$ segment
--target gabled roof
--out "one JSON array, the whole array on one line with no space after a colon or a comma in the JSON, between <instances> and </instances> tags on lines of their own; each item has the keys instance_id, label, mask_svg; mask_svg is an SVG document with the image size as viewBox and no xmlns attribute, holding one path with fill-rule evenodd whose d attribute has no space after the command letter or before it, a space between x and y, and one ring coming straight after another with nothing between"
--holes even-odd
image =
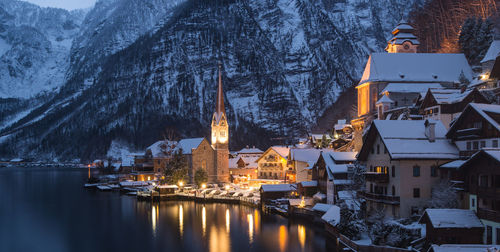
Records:
<instances>
[{"instance_id":1,"label":"gabled roof","mask_svg":"<svg viewBox=\"0 0 500 252\"><path fill-rule=\"evenodd\" d=\"M488 61L495 61L500 52L500 40L493 40L484 57L481 61L480 63L484 63Z\"/></svg>"},{"instance_id":2,"label":"gabled roof","mask_svg":"<svg viewBox=\"0 0 500 252\"><path fill-rule=\"evenodd\" d=\"M394 101L390 99L387 95L382 95L382 96L376 103L376 104L389 103L394 103Z\"/></svg>"},{"instance_id":3,"label":"gabled roof","mask_svg":"<svg viewBox=\"0 0 500 252\"><path fill-rule=\"evenodd\" d=\"M457 103L462 101L469 95L474 91L474 89L462 91L459 89L430 89L429 88L428 93L430 93L437 103L438 104L452 104Z\"/></svg>"},{"instance_id":4,"label":"gabled roof","mask_svg":"<svg viewBox=\"0 0 500 252\"><path fill-rule=\"evenodd\" d=\"M410 82L433 83L460 83L459 79L462 72L467 79L472 80L472 70L463 54L417 53L372 53L369 58L362 77L358 87L367 82Z\"/></svg>"},{"instance_id":5,"label":"gabled roof","mask_svg":"<svg viewBox=\"0 0 500 252\"><path fill-rule=\"evenodd\" d=\"M498 164L500 164L500 149L496 148L483 148L483 149L479 151L474 154L467 160L462 163L459 167L461 169L466 166L470 164L475 164L473 163L477 160L484 160L485 158L489 158L493 160Z\"/></svg>"},{"instance_id":6,"label":"gabled roof","mask_svg":"<svg viewBox=\"0 0 500 252\"><path fill-rule=\"evenodd\" d=\"M356 161L356 157L358 153L359 152L331 152L330 155L335 162L352 162Z\"/></svg>"},{"instance_id":7,"label":"gabled roof","mask_svg":"<svg viewBox=\"0 0 500 252\"><path fill-rule=\"evenodd\" d=\"M428 208L418 222L423 223L425 216L427 216L433 228L482 228L485 226L483 224L472 210L462 209L432 209Z\"/></svg>"},{"instance_id":8,"label":"gabled roof","mask_svg":"<svg viewBox=\"0 0 500 252\"><path fill-rule=\"evenodd\" d=\"M177 144L177 141L160 140L151 145L152 146L147 147L146 151L151 151L152 156L155 158L166 157L165 152L167 152L174 149Z\"/></svg>"},{"instance_id":9,"label":"gabled roof","mask_svg":"<svg viewBox=\"0 0 500 252\"><path fill-rule=\"evenodd\" d=\"M265 152L257 148L253 147L254 148L250 148L246 147L248 148L244 148L237 152L239 154L261 154Z\"/></svg>"},{"instance_id":10,"label":"gabled roof","mask_svg":"<svg viewBox=\"0 0 500 252\"><path fill-rule=\"evenodd\" d=\"M283 158L286 159L287 159L288 156L290 151L290 148L282 146L271 146L273 147L269 147L256 161L257 162L269 152L272 150L274 151Z\"/></svg>"},{"instance_id":11,"label":"gabled roof","mask_svg":"<svg viewBox=\"0 0 500 252\"><path fill-rule=\"evenodd\" d=\"M441 121L436 121L435 130L435 141L431 143L425 133L425 120L374 120L367 133L365 142L362 147L358 156L358 160L366 160L369 154L376 136L379 135L387 149L391 159L458 159L458 149L445 138L446 130Z\"/></svg>"},{"instance_id":12,"label":"gabled roof","mask_svg":"<svg viewBox=\"0 0 500 252\"><path fill-rule=\"evenodd\" d=\"M183 152L183 154L192 154L192 150L197 148L205 138L189 138L187 139L182 139L178 144L178 148L182 148Z\"/></svg>"},{"instance_id":13,"label":"gabled roof","mask_svg":"<svg viewBox=\"0 0 500 252\"><path fill-rule=\"evenodd\" d=\"M489 123L499 131L500 131L500 124L495 119L491 117L492 113L500 116L500 105L489 104L469 103L460 115L451 126L446 135L447 137L451 137L457 130L456 128L465 117L469 111L475 111Z\"/></svg>"}]
</instances>

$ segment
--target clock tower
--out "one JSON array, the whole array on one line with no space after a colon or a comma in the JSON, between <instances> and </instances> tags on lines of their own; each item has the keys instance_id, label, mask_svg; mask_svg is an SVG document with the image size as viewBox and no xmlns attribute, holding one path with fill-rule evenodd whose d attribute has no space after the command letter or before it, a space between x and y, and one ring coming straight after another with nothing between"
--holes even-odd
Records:
<instances>
[{"instance_id":1,"label":"clock tower","mask_svg":"<svg viewBox=\"0 0 500 252\"><path fill-rule=\"evenodd\" d=\"M214 150L214 166L213 171L209 172L209 182L229 182L229 168L228 170L229 152L228 148L229 132L227 118L224 105L224 97L222 87L221 65L219 63L219 76L217 93L215 111L212 118L211 131L211 144Z\"/></svg>"}]
</instances>

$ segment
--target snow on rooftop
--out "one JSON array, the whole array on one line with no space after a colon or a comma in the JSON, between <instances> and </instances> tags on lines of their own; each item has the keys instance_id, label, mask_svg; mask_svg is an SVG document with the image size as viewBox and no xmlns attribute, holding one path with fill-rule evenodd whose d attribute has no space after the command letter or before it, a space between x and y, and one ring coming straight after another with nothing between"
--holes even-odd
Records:
<instances>
[{"instance_id":1,"label":"snow on rooftop","mask_svg":"<svg viewBox=\"0 0 500 252\"><path fill-rule=\"evenodd\" d=\"M303 187L314 187L318 186L318 182L316 181L303 181L301 182L300 182Z\"/></svg>"},{"instance_id":2,"label":"snow on rooftop","mask_svg":"<svg viewBox=\"0 0 500 252\"><path fill-rule=\"evenodd\" d=\"M473 73L471 68L463 54L418 53L372 53L369 58L359 85L369 82L379 81L388 82L404 82L441 83L445 82L456 83L460 83L459 79L462 71L467 79L472 80Z\"/></svg>"},{"instance_id":3,"label":"snow on rooftop","mask_svg":"<svg viewBox=\"0 0 500 252\"><path fill-rule=\"evenodd\" d=\"M433 244L432 247L432 251L437 252L490 252L499 251L500 249L500 245L494 245L472 244L447 244L437 245Z\"/></svg>"},{"instance_id":4,"label":"snow on rooftop","mask_svg":"<svg viewBox=\"0 0 500 252\"><path fill-rule=\"evenodd\" d=\"M493 40L491 44L484 57L481 61L480 63L484 63L488 61L494 61L499 54L500 52L500 40Z\"/></svg>"},{"instance_id":5,"label":"snow on rooftop","mask_svg":"<svg viewBox=\"0 0 500 252\"><path fill-rule=\"evenodd\" d=\"M257 148L253 147L254 148L250 148L246 147L248 148L244 148L237 152L239 154L261 154L265 152Z\"/></svg>"},{"instance_id":6,"label":"snow on rooftop","mask_svg":"<svg viewBox=\"0 0 500 252\"><path fill-rule=\"evenodd\" d=\"M182 148L183 152L183 154L192 154L192 149L196 149L201 143L204 139L205 138L187 138L189 139L184 139L180 140L178 144L178 148Z\"/></svg>"},{"instance_id":7,"label":"snow on rooftop","mask_svg":"<svg viewBox=\"0 0 500 252\"><path fill-rule=\"evenodd\" d=\"M394 103L394 101L390 99L387 95L382 95L382 96L376 103L376 104L387 103Z\"/></svg>"},{"instance_id":8,"label":"snow on rooftop","mask_svg":"<svg viewBox=\"0 0 500 252\"><path fill-rule=\"evenodd\" d=\"M313 161L316 162L322 152L333 152L333 150L326 149L306 148L294 148L290 149L290 160L298 161L307 162Z\"/></svg>"},{"instance_id":9,"label":"snow on rooftop","mask_svg":"<svg viewBox=\"0 0 500 252\"><path fill-rule=\"evenodd\" d=\"M423 221L422 220L423 216L427 215L431 223L434 228L483 228L484 226L483 224L472 210L462 209L429 209L428 207L419 222Z\"/></svg>"},{"instance_id":10,"label":"snow on rooftop","mask_svg":"<svg viewBox=\"0 0 500 252\"><path fill-rule=\"evenodd\" d=\"M352 199L356 197L356 191L338 191L337 193L340 200Z\"/></svg>"},{"instance_id":11,"label":"snow on rooftop","mask_svg":"<svg viewBox=\"0 0 500 252\"><path fill-rule=\"evenodd\" d=\"M429 89L441 89L443 88L441 84L437 83L390 83L379 93L382 94L386 92L391 93L418 93L422 94L423 97L428 90Z\"/></svg>"},{"instance_id":12,"label":"snow on rooftop","mask_svg":"<svg viewBox=\"0 0 500 252\"><path fill-rule=\"evenodd\" d=\"M333 206L335 205L330 204L318 203L316 204L315 204L313 208L311 209L315 211L326 212Z\"/></svg>"},{"instance_id":13,"label":"snow on rooftop","mask_svg":"<svg viewBox=\"0 0 500 252\"><path fill-rule=\"evenodd\" d=\"M322 217L322 221L323 220L326 222L330 223L330 224L335 226L336 225L340 222L340 209L338 206L332 205L328 210Z\"/></svg>"},{"instance_id":14,"label":"snow on rooftop","mask_svg":"<svg viewBox=\"0 0 500 252\"><path fill-rule=\"evenodd\" d=\"M493 158L500 162L500 149L483 149L485 153L486 153Z\"/></svg>"},{"instance_id":15,"label":"snow on rooftop","mask_svg":"<svg viewBox=\"0 0 500 252\"><path fill-rule=\"evenodd\" d=\"M487 113L500 114L500 105L488 104L470 103L467 105L471 107L474 109L484 118L493 126L497 128L496 129L500 131L500 124Z\"/></svg>"},{"instance_id":16,"label":"snow on rooftop","mask_svg":"<svg viewBox=\"0 0 500 252\"><path fill-rule=\"evenodd\" d=\"M445 138L446 130L441 121L437 121L435 127L435 142L430 142L425 134L425 120L374 120L373 122L390 154L393 159L458 159L458 149Z\"/></svg>"},{"instance_id":17,"label":"snow on rooftop","mask_svg":"<svg viewBox=\"0 0 500 252\"><path fill-rule=\"evenodd\" d=\"M263 184L265 185L261 185L261 187L262 191L267 192L281 192L294 191L296 190L296 186L293 184Z\"/></svg>"},{"instance_id":18,"label":"snow on rooftop","mask_svg":"<svg viewBox=\"0 0 500 252\"><path fill-rule=\"evenodd\" d=\"M146 150L150 150L153 157L157 158L160 157L165 157L166 155L165 153L173 149L177 144L177 142L175 141L161 140L156 142L147 148Z\"/></svg>"},{"instance_id":19,"label":"snow on rooftop","mask_svg":"<svg viewBox=\"0 0 500 252\"><path fill-rule=\"evenodd\" d=\"M271 148L281 156L284 158L287 158L290 150L290 148L282 146L272 146Z\"/></svg>"},{"instance_id":20,"label":"snow on rooftop","mask_svg":"<svg viewBox=\"0 0 500 252\"><path fill-rule=\"evenodd\" d=\"M455 160L444 164L440 166L440 168L451 169L457 169L463 164L467 161L465 160Z\"/></svg>"},{"instance_id":21,"label":"snow on rooftop","mask_svg":"<svg viewBox=\"0 0 500 252\"><path fill-rule=\"evenodd\" d=\"M431 89L430 91L438 104L451 104L460 102L469 95L472 91L472 89L467 90L463 92L459 89Z\"/></svg>"},{"instance_id":22,"label":"snow on rooftop","mask_svg":"<svg viewBox=\"0 0 500 252\"><path fill-rule=\"evenodd\" d=\"M341 162L352 162L356 161L356 155L359 153L357 152L331 152L330 154L334 161Z\"/></svg>"}]
</instances>

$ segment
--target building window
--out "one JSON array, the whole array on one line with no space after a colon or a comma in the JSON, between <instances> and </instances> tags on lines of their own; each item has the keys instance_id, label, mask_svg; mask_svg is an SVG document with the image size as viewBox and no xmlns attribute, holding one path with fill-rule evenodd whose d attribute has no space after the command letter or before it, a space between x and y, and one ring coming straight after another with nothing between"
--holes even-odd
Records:
<instances>
[{"instance_id":1,"label":"building window","mask_svg":"<svg viewBox=\"0 0 500 252\"><path fill-rule=\"evenodd\" d=\"M377 144L377 154L380 154L380 145Z\"/></svg>"},{"instance_id":2,"label":"building window","mask_svg":"<svg viewBox=\"0 0 500 252\"><path fill-rule=\"evenodd\" d=\"M387 149L385 145L384 146L384 154L387 154Z\"/></svg>"},{"instance_id":3,"label":"building window","mask_svg":"<svg viewBox=\"0 0 500 252\"><path fill-rule=\"evenodd\" d=\"M498 146L498 140L493 140L492 143L492 147L493 147L497 148Z\"/></svg>"},{"instance_id":4,"label":"building window","mask_svg":"<svg viewBox=\"0 0 500 252\"><path fill-rule=\"evenodd\" d=\"M384 195L387 195L387 187L384 187Z\"/></svg>"},{"instance_id":5,"label":"building window","mask_svg":"<svg viewBox=\"0 0 500 252\"><path fill-rule=\"evenodd\" d=\"M488 225L486 226L487 228L487 232L486 237L487 239L486 244L492 244L492 227Z\"/></svg>"},{"instance_id":6,"label":"building window","mask_svg":"<svg viewBox=\"0 0 500 252\"><path fill-rule=\"evenodd\" d=\"M392 196L395 196L395 189L394 184L391 189L392 191Z\"/></svg>"},{"instance_id":7,"label":"building window","mask_svg":"<svg viewBox=\"0 0 500 252\"><path fill-rule=\"evenodd\" d=\"M479 146L479 142L478 141L474 141L473 144L473 150L478 150Z\"/></svg>"},{"instance_id":8,"label":"building window","mask_svg":"<svg viewBox=\"0 0 500 252\"><path fill-rule=\"evenodd\" d=\"M391 173L392 177L395 177L395 167L393 164L392 169L392 175Z\"/></svg>"},{"instance_id":9,"label":"building window","mask_svg":"<svg viewBox=\"0 0 500 252\"><path fill-rule=\"evenodd\" d=\"M413 191L413 197L416 198L420 198L420 189L418 188L414 188Z\"/></svg>"},{"instance_id":10,"label":"building window","mask_svg":"<svg viewBox=\"0 0 500 252\"><path fill-rule=\"evenodd\" d=\"M494 178L495 182L494 180L495 183L495 187L497 188L500 188L500 175L495 175L495 180Z\"/></svg>"},{"instance_id":11,"label":"building window","mask_svg":"<svg viewBox=\"0 0 500 252\"><path fill-rule=\"evenodd\" d=\"M374 148L371 148L371 154L374 154Z\"/></svg>"},{"instance_id":12,"label":"building window","mask_svg":"<svg viewBox=\"0 0 500 252\"><path fill-rule=\"evenodd\" d=\"M370 193L373 193L373 184L370 184Z\"/></svg>"},{"instance_id":13,"label":"building window","mask_svg":"<svg viewBox=\"0 0 500 252\"><path fill-rule=\"evenodd\" d=\"M417 165L416 164L413 168L413 176L415 177L419 177L420 175L420 167Z\"/></svg>"},{"instance_id":14,"label":"building window","mask_svg":"<svg viewBox=\"0 0 500 252\"><path fill-rule=\"evenodd\" d=\"M437 177L437 166L433 166L435 165L431 166L431 177Z\"/></svg>"},{"instance_id":15,"label":"building window","mask_svg":"<svg viewBox=\"0 0 500 252\"><path fill-rule=\"evenodd\" d=\"M488 176L486 175L481 175L479 181L479 186L482 187L488 187Z\"/></svg>"},{"instance_id":16,"label":"building window","mask_svg":"<svg viewBox=\"0 0 500 252\"><path fill-rule=\"evenodd\" d=\"M466 144L467 151L468 149L469 151L472 150L472 146L471 142L468 141Z\"/></svg>"},{"instance_id":17,"label":"building window","mask_svg":"<svg viewBox=\"0 0 500 252\"><path fill-rule=\"evenodd\" d=\"M226 135L225 131L224 130L220 132L220 136L223 137L227 136Z\"/></svg>"},{"instance_id":18,"label":"building window","mask_svg":"<svg viewBox=\"0 0 500 252\"><path fill-rule=\"evenodd\" d=\"M481 129L482 127L482 122L474 122L473 126L474 125L473 127L477 129Z\"/></svg>"},{"instance_id":19,"label":"building window","mask_svg":"<svg viewBox=\"0 0 500 252\"><path fill-rule=\"evenodd\" d=\"M373 166L371 164L370 168L370 172L373 172Z\"/></svg>"},{"instance_id":20,"label":"building window","mask_svg":"<svg viewBox=\"0 0 500 252\"><path fill-rule=\"evenodd\" d=\"M396 217L396 206L394 205L392 205L392 213L393 217Z\"/></svg>"},{"instance_id":21,"label":"building window","mask_svg":"<svg viewBox=\"0 0 500 252\"><path fill-rule=\"evenodd\" d=\"M474 208L475 208L475 199L471 199L471 207Z\"/></svg>"},{"instance_id":22,"label":"building window","mask_svg":"<svg viewBox=\"0 0 500 252\"><path fill-rule=\"evenodd\" d=\"M500 244L500 228L496 228L496 244Z\"/></svg>"},{"instance_id":23,"label":"building window","mask_svg":"<svg viewBox=\"0 0 500 252\"><path fill-rule=\"evenodd\" d=\"M486 146L486 141L481 141L480 144L481 148L485 148Z\"/></svg>"}]
</instances>

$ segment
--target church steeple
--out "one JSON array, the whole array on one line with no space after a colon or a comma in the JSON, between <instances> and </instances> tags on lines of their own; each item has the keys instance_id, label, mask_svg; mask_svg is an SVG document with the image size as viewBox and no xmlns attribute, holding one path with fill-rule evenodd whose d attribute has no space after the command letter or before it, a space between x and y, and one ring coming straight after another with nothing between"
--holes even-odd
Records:
<instances>
[{"instance_id":1,"label":"church steeple","mask_svg":"<svg viewBox=\"0 0 500 252\"><path fill-rule=\"evenodd\" d=\"M216 104L215 113L220 116L220 115L225 114L224 99L222 87L221 65L219 62L219 67L218 65L219 71L219 76L217 93L217 97ZM220 119L219 117L218 119Z\"/></svg>"},{"instance_id":2,"label":"church steeple","mask_svg":"<svg viewBox=\"0 0 500 252\"><path fill-rule=\"evenodd\" d=\"M219 64L219 76L217 92L215 107L215 109L212 120L212 133L211 140L213 148L227 148L229 134L228 130L228 126L226 114L224 104L224 98L222 84L222 75L221 64Z\"/></svg>"},{"instance_id":3,"label":"church steeple","mask_svg":"<svg viewBox=\"0 0 500 252\"><path fill-rule=\"evenodd\" d=\"M410 25L409 25L403 18L392 32L393 38L387 42L388 44L385 50L390 53L416 53L419 45L420 44L417 38L413 33L415 29Z\"/></svg>"}]
</instances>

